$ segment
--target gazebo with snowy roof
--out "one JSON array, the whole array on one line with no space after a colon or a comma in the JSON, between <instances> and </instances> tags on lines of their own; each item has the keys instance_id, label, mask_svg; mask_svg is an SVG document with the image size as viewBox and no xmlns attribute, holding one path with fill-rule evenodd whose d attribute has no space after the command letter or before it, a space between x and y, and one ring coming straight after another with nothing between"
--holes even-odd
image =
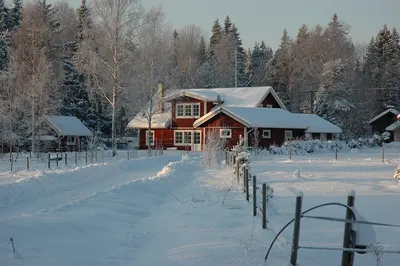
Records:
<instances>
[{"instance_id":1,"label":"gazebo with snowy roof","mask_svg":"<svg viewBox=\"0 0 400 266\"><path fill-rule=\"evenodd\" d=\"M39 134L36 139L43 142L52 143L56 144L50 146L61 151L81 151L82 147L82 141L85 137L87 139L93 137L93 133L75 116L45 116L43 119L43 123Z\"/></svg>"}]
</instances>

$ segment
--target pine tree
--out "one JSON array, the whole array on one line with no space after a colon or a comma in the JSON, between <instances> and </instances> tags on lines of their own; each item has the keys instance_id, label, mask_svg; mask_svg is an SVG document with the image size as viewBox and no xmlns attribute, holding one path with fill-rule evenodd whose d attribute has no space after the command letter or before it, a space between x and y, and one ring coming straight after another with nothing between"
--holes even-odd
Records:
<instances>
[{"instance_id":1,"label":"pine tree","mask_svg":"<svg viewBox=\"0 0 400 266\"><path fill-rule=\"evenodd\" d=\"M233 22L232 27L232 29L229 35L233 36L236 48L237 74L237 83L238 87L241 87L246 86L247 80L246 82L245 67L245 51L242 45L242 41L239 33L237 28ZM233 58L233 64L235 64L235 58Z\"/></svg>"},{"instance_id":2,"label":"pine tree","mask_svg":"<svg viewBox=\"0 0 400 266\"><path fill-rule=\"evenodd\" d=\"M198 49L198 53L197 53L199 65L200 66L206 62L207 58L207 49L204 37L202 36L200 40L199 46Z\"/></svg>"},{"instance_id":3,"label":"pine tree","mask_svg":"<svg viewBox=\"0 0 400 266\"><path fill-rule=\"evenodd\" d=\"M220 41L220 40L222 36L222 29L218 19L217 18L213 25L212 30L212 35L210 39L210 57L212 57L215 55L214 48Z\"/></svg>"},{"instance_id":4,"label":"pine tree","mask_svg":"<svg viewBox=\"0 0 400 266\"><path fill-rule=\"evenodd\" d=\"M22 18L22 0L13 0L14 5L10 12L10 20L12 24L12 28L14 29L19 28Z\"/></svg>"},{"instance_id":5,"label":"pine tree","mask_svg":"<svg viewBox=\"0 0 400 266\"><path fill-rule=\"evenodd\" d=\"M224 24L224 33L226 34L230 34L228 33L232 32L232 27L233 25L231 20L229 16L228 15L225 19Z\"/></svg>"},{"instance_id":6,"label":"pine tree","mask_svg":"<svg viewBox=\"0 0 400 266\"><path fill-rule=\"evenodd\" d=\"M298 45L304 44L308 39L309 38L309 34L307 25L303 24L298 31L296 38L295 44L296 43Z\"/></svg>"}]
</instances>

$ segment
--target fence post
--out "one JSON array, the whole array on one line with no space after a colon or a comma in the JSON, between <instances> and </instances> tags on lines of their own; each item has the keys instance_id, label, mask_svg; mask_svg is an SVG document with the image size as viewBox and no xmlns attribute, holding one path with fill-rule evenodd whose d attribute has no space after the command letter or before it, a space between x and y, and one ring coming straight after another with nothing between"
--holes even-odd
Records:
<instances>
[{"instance_id":1,"label":"fence post","mask_svg":"<svg viewBox=\"0 0 400 266\"><path fill-rule=\"evenodd\" d=\"M67 152L65 152L65 165L69 164L67 163L68 159Z\"/></svg>"},{"instance_id":2,"label":"fence post","mask_svg":"<svg viewBox=\"0 0 400 266\"><path fill-rule=\"evenodd\" d=\"M382 163L384 163L384 144L382 144Z\"/></svg>"},{"instance_id":3,"label":"fence post","mask_svg":"<svg viewBox=\"0 0 400 266\"><path fill-rule=\"evenodd\" d=\"M26 167L28 171L29 169L29 155L27 155L26 158Z\"/></svg>"},{"instance_id":4,"label":"fence post","mask_svg":"<svg viewBox=\"0 0 400 266\"><path fill-rule=\"evenodd\" d=\"M88 155L86 150L85 155L85 162L87 165L88 159Z\"/></svg>"},{"instance_id":5,"label":"fence post","mask_svg":"<svg viewBox=\"0 0 400 266\"><path fill-rule=\"evenodd\" d=\"M13 171L13 167L14 157L14 153L10 153L10 168L11 170L9 171Z\"/></svg>"},{"instance_id":6,"label":"fence post","mask_svg":"<svg viewBox=\"0 0 400 266\"><path fill-rule=\"evenodd\" d=\"M59 161L58 151L56 154L56 164L57 168L59 164L58 159Z\"/></svg>"},{"instance_id":7,"label":"fence post","mask_svg":"<svg viewBox=\"0 0 400 266\"><path fill-rule=\"evenodd\" d=\"M338 158L338 149L336 146L335 153L335 159L337 162Z\"/></svg>"},{"instance_id":8,"label":"fence post","mask_svg":"<svg viewBox=\"0 0 400 266\"><path fill-rule=\"evenodd\" d=\"M50 161L50 152L48 152L48 168L49 170L51 166Z\"/></svg>"},{"instance_id":9,"label":"fence post","mask_svg":"<svg viewBox=\"0 0 400 266\"><path fill-rule=\"evenodd\" d=\"M257 214L257 207L256 198L257 200L256 194L257 186L256 179L256 175L254 175L253 178L253 216L256 216Z\"/></svg>"},{"instance_id":10,"label":"fence post","mask_svg":"<svg viewBox=\"0 0 400 266\"><path fill-rule=\"evenodd\" d=\"M343 243L343 248L350 248L354 247L353 243L354 239L352 239L352 223L345 222L344 238ZM353 265L354 257L354 252L352 251L343 251L342 254L342 266L351 266ZM355 197L355 191L351 190L348 195L347 201L347 205L350 207L354 207ZM353 218L351 210L347 209L346 212L346 220L352 220Z\"/></svg>"},{"instance_id":11,"label":"fence post","mask_svg":"<svg viewBox=\"0 0 400 266\"><path fill-rule=\"evenodd\" d=\"M262 228L265 229L267 228L267 198L268 196L267 191L267 187L266 183L263 183L262 186L262 194L263 198L262 205Z\"/></svg>"},{"instance_id":12,"label":"fence post","mask_svg":"<svg viewBox=\"0 0 400 266\"><path fill-rule=\"evenodd\" d=\"M295 211L294 228L291 253L290 261L291 265L296 266L297 264L297 256L299 245L300 224L301 217L302 211L302 205L303 193L299 192L296 198L296 207Z\"/></svg>"},{"instance_id":13,"label":"fence post","mask_svg":"<svg viewBox=\"0 0 400 266\"><path fill-rule=\"evenodd\" d=\"M91 154L91 163L94 163L94 152L92 149Z\"/></svg>"},{"instance_id":14,"label":"fence post","mask_svg":"<svg viewBox=\"0 0 400 266\"><path fill-rule=\"evenodd\" d=\"M289 160L292 160L292 145L290 141L289 148Z\"/></svg>"},{"instance_id":15,"label":"fence post","mask_svg":"<svg viewBox=\"0 0 400 266\"><path fill-rule=\"evenodd\" d=\"M243 185L244 193L246 193L246 178L248 170L247 166L246 168L245 166L243 169Z\"/></svg>"},{"instance_id":16,"label":"fence post","mask_svg":"<svg viewBox=\"0 0 400 266\"><path fill-rule=\"evenodd\" d=\"M245 182L246 195L246 199L249 203L249 174L248 170L246 171Z\"/></svg>"},{"instance_id":17,"label":"fence post","mask_svg":"<svg viewBox=\"0 0 400 266\"><path fill-rule=\"evenodd\" d=\"M129 157L129 148L128 146L127 153L127 160L131 159Z\"/></svg>"},{"instance_id":18,"label":"fence post","mask_svg":"<svg viewBox=\"0 0 400 266\"><path fill-rule=\"evenodd\" d=\"M76 151L75 154L75 164L78 164L78 159Z\"/></svg>"},{"instance_id":19,"label":"fence post","mask_svg":"<svg viewBox=\"0 0 400 266\"><path fill-rule=\"evenodd\" d=\"M237 182L240 183L240 171L239 173L240 165L238 161L236 164L236 168Z\"/></svg>"}]
</instances>

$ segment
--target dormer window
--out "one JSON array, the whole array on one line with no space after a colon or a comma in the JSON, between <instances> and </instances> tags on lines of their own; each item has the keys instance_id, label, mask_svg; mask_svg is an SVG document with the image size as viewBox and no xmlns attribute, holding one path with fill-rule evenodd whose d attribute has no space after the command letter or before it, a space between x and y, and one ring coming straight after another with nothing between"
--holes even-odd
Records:
<instances>
[{"instance_id":1,"label":"dormer window","mask_svg":"<svg viewBox=\"0 0 400 266\"><path fill-rule=\"evenodd\" d=\"M199 118L200 116L200 103L184 103L180 104L176 104L176 118Z\"/></svg>"}]
</instances>

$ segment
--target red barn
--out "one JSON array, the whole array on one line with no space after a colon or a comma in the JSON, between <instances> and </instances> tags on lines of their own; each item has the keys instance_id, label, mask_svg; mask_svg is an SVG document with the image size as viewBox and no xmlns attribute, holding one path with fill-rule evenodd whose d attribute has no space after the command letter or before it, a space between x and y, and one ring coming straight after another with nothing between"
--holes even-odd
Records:
<instances>
[{"instance_id":1,"label":"red barn","mask_svg":"<svg viewBox=\"0 0 400 266\"><path fill-rule=\"evenodd\" d=\"M261 147L267 147L272 144L282 144L286 139L305 138L311 138L324 135L326 139L332 139L341 133L341 129L318 116L309 114L294 114L288 111L272 87L219 88L215 89L201 89L171 90L165 96L160 85L158 94L154 100L154 106L148 106L133 119L129 122L128 127L139 129L139 149L147 149L148 124L151 117L152 146L200 151L206 140L205 136L216 129L222 138L226 139L228 147L232 147L242 140L247 145L252 146L256 144Z\"/></svg>"}]
</instances>

